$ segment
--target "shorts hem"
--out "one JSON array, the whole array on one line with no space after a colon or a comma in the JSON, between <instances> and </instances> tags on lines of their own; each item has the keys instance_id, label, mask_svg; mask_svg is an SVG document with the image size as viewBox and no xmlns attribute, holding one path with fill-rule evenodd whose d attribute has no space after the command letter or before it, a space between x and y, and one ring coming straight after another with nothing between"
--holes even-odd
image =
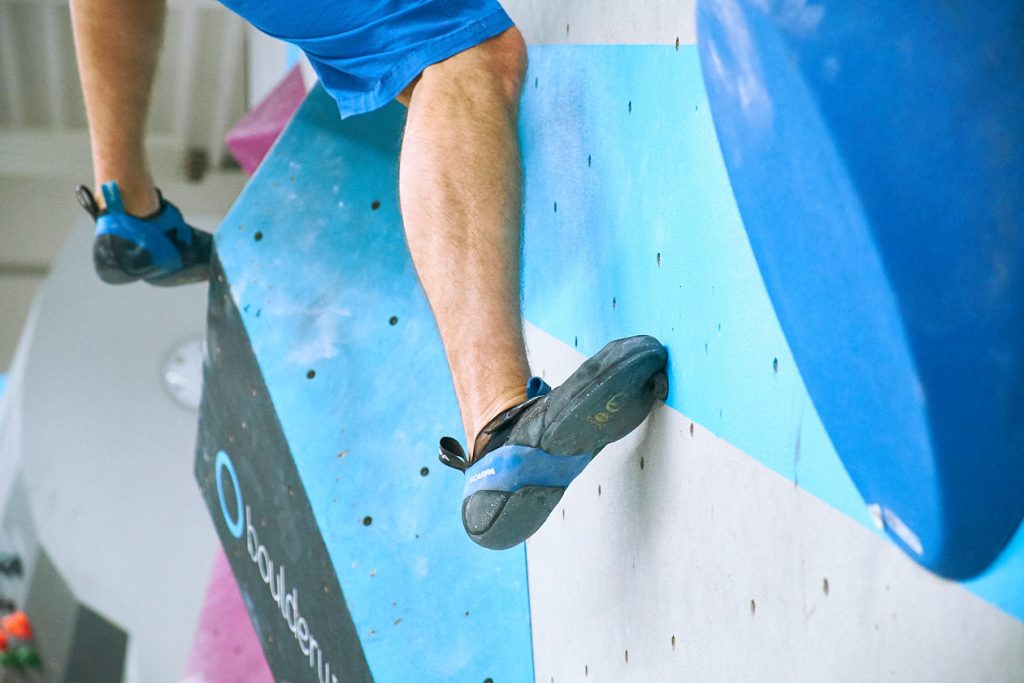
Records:
<instances>
[{"instance_id":1,"label":"shorts hem","mask_svg":"<svg viewBox=\"0 0 1024 683\"><path fill-rule=\"evenodd\" d=\"M381 77L372 91L357 93L337 93L327 88L337 104L342 118L369 112L380 108L394 100L408 84L428 67L468 49L513 27L514 23L503 9L499 8L485 17L473 20L455 31L436 39L407 55Z\"/></svg>"}]
</instances>

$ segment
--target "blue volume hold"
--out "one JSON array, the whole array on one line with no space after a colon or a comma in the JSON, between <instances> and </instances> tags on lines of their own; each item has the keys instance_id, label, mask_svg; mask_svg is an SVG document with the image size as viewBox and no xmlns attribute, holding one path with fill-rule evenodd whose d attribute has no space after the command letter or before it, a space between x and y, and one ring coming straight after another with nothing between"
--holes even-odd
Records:
<instances>
[{"instance_id":1,"label":"blue volume hold","mask_svg":"<svg viewBox=\"0 0 1024 683\"><path fill-rule=\"evenodd\" d=\"M698 12L700 53L713 115L729 174L758 264L808 390L837 450L856 485L892 538L923 566L950 578L968 578L985 570L1006 545L1024 517L1024 231L1024 17L1017 2L968 3L802 2L772 3L702 0Z\"/></svg>"}]
</instances>

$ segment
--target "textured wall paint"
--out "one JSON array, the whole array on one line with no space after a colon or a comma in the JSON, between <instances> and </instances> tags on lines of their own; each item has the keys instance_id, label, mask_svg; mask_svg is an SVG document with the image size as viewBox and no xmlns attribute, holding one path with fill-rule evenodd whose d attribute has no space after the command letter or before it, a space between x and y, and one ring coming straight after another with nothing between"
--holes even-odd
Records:
<instances>
[{"instance_id":1,"label":"textured wall paint","mask_svg":"<svg viewBox=\"0 0 1024 683\"><path fill-rule=\"evenodd\" d=\"M936 577L911 561L895 546L675 409L660 405L635 433L606 449L573 484L545 527L527 543L537 683L658 683L674 681L856 682L1001 683L1024 680L1024 624L953 583ZM586 356L533 326L527 327L532 367L554 383L562 381Z\"/></svg>"},{"instance_id":2,"label":"textured wall paint","mask_svg":"<svg viewBox=\"0 0 1024 683\"><path fill-rule=\"evenodd\" d=\"M524 681L533 679L524 548L497 553L480 548L467 539L459 517L463 478L436 462L437 438L460 429L451 380L435 326L406 249L398 211L396 160L404 111L397 103L372 114L339 121L336 107L321 88L309 97L223 223L216 241L225 275L302 484L296 495L306 494L373 677L379 683L411 680ZM269 600L265 585L239 579L243 595ZM212 453L204 440L197 455L197 472L208 472ZM292 516L266 509L267 524L287 522ZM224 543L236 544L222 523L217 522ZM267 473L266 482L279 481L277 471ZM299 580L314 581L298 567ZM211 361L216 368L217 344Z\"/></svg>"},{"instance_id":3,"label":"textured wall paint","mask_svg":"<svg viewBox=\"0 0 1024 683\"><path fill-rule=\"evenodd\" d=\"M694 0L621 2L616 0L574 0L570 2L551 2L547 0L505 0L502 4L520 29L529 44L691 44L696 42L694 11Z\"/></svg>"}]
</instances>

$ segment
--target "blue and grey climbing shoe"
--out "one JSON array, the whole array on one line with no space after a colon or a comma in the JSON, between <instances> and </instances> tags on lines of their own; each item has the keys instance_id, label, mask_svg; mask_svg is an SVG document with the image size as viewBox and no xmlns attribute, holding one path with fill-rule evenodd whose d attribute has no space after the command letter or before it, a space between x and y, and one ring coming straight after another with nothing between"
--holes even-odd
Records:
<instances>
[{"instance_id":1,"label":"blue and grey climbing shoe","mask_svg":"<svg viewBox=\"0 0 1024 683\"><path fill-rule=\"evenodd\" d=\"M465 472L462 514L464 527L472 540L489 549L506 549L519 544L541 527L571 482L587 466L601 448L629 434L645 419L656 399L665 399L669 387L664 370L668 352L651 336L635 336L610 342L598 353L583 363L564 384L553 390L539 378L532 378L527 387L527 400L493 418L478 435L470 458L458 442L449 436L441 439L440 462Z\"/></svg>"},{"instance_id":2,"label":"blue and grey climbing shoe","mask_svg":"<svg viewBox=\"0 0 1024 683\"><path fill-rule=\"evenodd\" d=\"M212 239L210 234L193 228L185 222L179 210L158 193L160 207L153 215L138 217L126 213L116 181L101 186L106 206L101 211L90 189L80 185L76 192L79 202L96 223L93 253L96 272L103 281L112 284L124 284L141 279L152 285L172 286L207 280L209 276Z\"/></svg>"}]
</instances>

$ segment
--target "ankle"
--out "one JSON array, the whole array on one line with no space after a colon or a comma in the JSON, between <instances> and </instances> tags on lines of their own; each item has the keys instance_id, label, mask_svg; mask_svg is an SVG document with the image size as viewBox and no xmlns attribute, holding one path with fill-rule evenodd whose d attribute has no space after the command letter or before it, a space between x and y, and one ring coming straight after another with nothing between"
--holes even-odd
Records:
<instances>
[{"instance_id":1,"label":"ankle","mask_svg":"<svg viewBox=\"0 0 1024 683\"><path fill-rule=\"evenodd\" d=\"M116 180L121 195L122 203L126 212L132 216L141 217L150 216L158 211L160 207L160 200L153 181L147 177L140 181L128 178L122 179L108 177L102 180L96 179L96 198L101 210L107 207L101 188L102 184L111 180Z\"/></svg>"},{"instance_id":2,"label":"ankle","mask_svg":"<svg viewBox=\"0 0 1024 683\"><path fill-rule=\"evenodd\" d=\"M522 403L526 400L525 388L521 385L517 388L510 388L496 394L493 399L481 405L471 420L466 423L467 435L467 443L472 449L475 445L475 440L486 425L498 415L504 411Z\"/></svg>"}]
</instances>

